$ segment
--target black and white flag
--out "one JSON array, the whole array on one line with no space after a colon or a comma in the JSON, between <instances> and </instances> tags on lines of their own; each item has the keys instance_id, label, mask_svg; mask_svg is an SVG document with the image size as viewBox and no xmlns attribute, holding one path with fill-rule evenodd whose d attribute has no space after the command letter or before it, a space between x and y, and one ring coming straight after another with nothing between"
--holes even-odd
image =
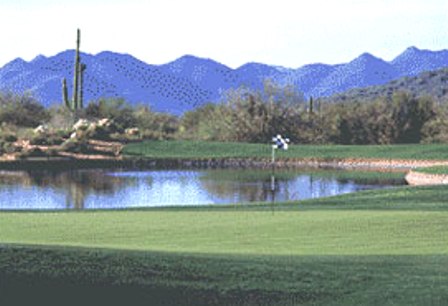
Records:
<instances>
[{"instance_id":1,"label":"black and white flag","mask_svg":"<svg viewBox=\"0 0 448 306\"><path fill-rule=\"evenodd\" d=\"M283 138L279 133L275 138L274 136L272 140L274 143L273 148L276 149L280 149L287 150L288 148L288 143L290 142L289 138Z\"/></svg>"}]
</instances>

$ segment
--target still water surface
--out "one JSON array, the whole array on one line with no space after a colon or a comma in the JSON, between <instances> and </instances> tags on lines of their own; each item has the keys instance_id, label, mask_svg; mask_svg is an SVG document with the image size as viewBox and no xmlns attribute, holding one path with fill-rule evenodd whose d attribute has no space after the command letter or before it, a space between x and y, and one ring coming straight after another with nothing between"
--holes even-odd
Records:
<instances>
[{"instance_id":1,"label":"still water surface","mask_svg":"<svg viewBox=\"0 0 448 306\"><path fill-rule=\"evenodd\" d=\"M278 171L274 174L268 170L231 170L227 169L211 170L150 170L140 171L118 170L106 170L82 170L59 172L37 171L30 172L20 171L0 171L0 210L91 209L112 209L140 207L242 203L258 201L288 201L322 197L371 189L385 188L402 183L402 180L354 179L344 171L333 172L321 171Z\"/></svg>"}]
</instances>

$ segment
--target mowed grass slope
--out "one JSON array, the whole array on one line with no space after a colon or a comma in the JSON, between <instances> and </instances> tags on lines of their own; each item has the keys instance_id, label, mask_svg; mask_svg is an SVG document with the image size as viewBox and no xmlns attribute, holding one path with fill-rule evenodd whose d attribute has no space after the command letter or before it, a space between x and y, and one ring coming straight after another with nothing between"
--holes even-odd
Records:
<instances>
[{"instance_id":1,"label":"mowed grass slope","mask_svg":"<svg viewBox=\"0 0 448 306\"><path fill-rule=\"evenodd\" d=\"M373 256L252 256L139 252L86 249L23 247L1 247L0 252L0 303L8 305L43 302L58 305L73 303L108 305L394 305L446 305L448 300L448 255L427 255L423 256L401 255Z\"/></svg>"},{"instance_id":2,"label":"mowed grass slope","mask_svg":"<svg viewBox=\"0 0 448 306\"><path fill-rule=\"evenodd\" d=\"M417 144L409 144L405 145L365 145L361 146L351 145L291 145L287 151L277 151L277 158L281 159L288 158L308 158L331 159L358 158L393 159L439 160L440 159L448 159L448 146L443 144L429 144L425 145ZM146 141L146 142L130 144L124 148L123 153L128 155L141 156L157 159L197 159L220 158L270 158L271 154L271 143L262 144L206 142L196 141Z\"/></svg>"},{"instance_id":3,"label":"mowed grass slope","mask_svg":"<svg viewBox=\"0 0 448 306\"><path fill-rule=\"evenodd\" d=\"M416 305L429 304L442 305L448 302L448 192L444 186L415 188L401 187L385 191L370 191L324 199L290 203L227 206L217 209L204 207L183 209L175 208L140 210L82 212L4 212L0 213L0 269L0 302L31 297L42 300L54 297L55 287L61 301L67 298L83 302L87 296L112 302L136 300L151 304L188 305L218 304L225 305L361 305ZM32 293L26 296L13 293L25 289Z\"/></svg>"},{"instance_id":4,"label":"mowed grass slope","mask_svg":"<svg viewBox=\"0 0 448 306\"><path fill-rule=\"evenodd\" d=\"M285 211L229 211L220 212L206 211L188 211L184 212L168 211L135 211L80 213L10 213L0 214L1 233L0 240L4 243L33 244L154 251L192 253L266 255L382 255L399 254L403 255L434 254L448 254L448 213L441 211L347 211L343 210Z\"/></svg>"},{"instance_id":5,"label":"mowed grass slope","mask_svg":"<svg viewBox=\"0 0 448 306\"><path fill-rule=\"evenodd\" d=\"M420 168L416 171L429 174L444 175L448 175L448 166L433 166L435 167L430 167Z\"/></svg>"}]
</instances>

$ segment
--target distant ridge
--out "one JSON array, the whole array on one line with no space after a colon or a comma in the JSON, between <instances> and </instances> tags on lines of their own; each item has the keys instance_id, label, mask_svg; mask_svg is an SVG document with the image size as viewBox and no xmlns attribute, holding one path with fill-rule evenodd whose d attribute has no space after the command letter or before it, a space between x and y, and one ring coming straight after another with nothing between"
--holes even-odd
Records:
<instances>
[{"instance_id":1,"label":"distant ridge","mask_svg":"<svg viewBox=\"0 0 448 306\"><path fill-rule=\"evenodd\" d=\"M411 46L389 63L366 52L348 63L336 65L312 64L295 69L274 66L258 63L248 63L236 69L232 69L211 59L205 59L187 55L165 65L150 65L130 55L106 51L94 55L82 53L82 61L88 65L85 74L85 100L90 101L105 97L121 97L134 104L141 103L148 104L154 110L179 114L209 102L219 101L227 90L244 86L254 89L262 88L264 80L269 79L280 85L292 84L307 96L326 97L352 89L377 85L382 85L405 76L411 77L423 72L448 67L448 50L438 51L421 50ZM65 77L68 81L69 93L72 86L74 51L68 50L50 57L38 56L29 62L17 58L0 68L0 89L19 93L28 92L46 106L62 102L61 79Z\"/></svg>"},{"instance_id":2,"label":"distant ridge","mask_svg":"<svg viewBox=\"0 0 448 306\"><path fill-rule=\"evenodd\" d=\"M361 102L374 100L379 97L386 97L390 98L395 92L401 91L406 92L416 97L430 96L439 102L444 103L448 102L448 68L443 68L438 70L426 71L414 76L407 77L403 77L391 81L385 84L351 89L342 93L338 93L324 99L334 102L339 102L356 100Z\"/></svg>"}]
</instances>

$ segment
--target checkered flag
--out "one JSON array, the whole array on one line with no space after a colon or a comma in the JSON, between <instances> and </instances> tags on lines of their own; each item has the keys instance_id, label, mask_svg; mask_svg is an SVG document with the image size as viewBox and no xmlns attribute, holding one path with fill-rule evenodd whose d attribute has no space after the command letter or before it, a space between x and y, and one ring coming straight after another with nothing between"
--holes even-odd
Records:
<instances>
[{"instance_id":1,"label":"checkered flag","mask_svg":"<svg viewBox=\"0 0 448 306\"><path fill-rule=\"evenodd\" d=\"M272 138L273 143L274 141L273 149L278 149L287 150L288 148L288 143L290 142L289 138L283 138L279 133L277 136Z\"/></svg>"}]
</instances>

